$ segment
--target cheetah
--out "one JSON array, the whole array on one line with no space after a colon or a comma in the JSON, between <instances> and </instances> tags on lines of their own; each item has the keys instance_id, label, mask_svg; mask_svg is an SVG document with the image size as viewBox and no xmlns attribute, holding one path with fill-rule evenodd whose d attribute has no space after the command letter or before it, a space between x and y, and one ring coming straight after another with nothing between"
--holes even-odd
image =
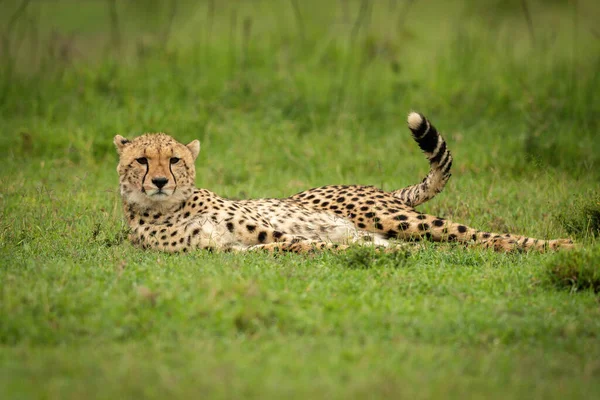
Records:
<instances>
[{"instance_id":1,"label":"cheetah","mask_svg":"<svg viewBox=\"0 0 600 400\"><path fill-rule=\"evenodd\" d=\"M195 187L195 162L200 150L200 142L195 140L185 146L164 133L146 134L130 140L118 135L113 139L119 156L118 171L124 212L130 228L129 241L144 249L155 249L168 252L185 252L197 249L240 251L258 250L302 253L325 249L343 250L352 244L369 245L388 251L398 247L391 239L410 241L428 240L439 242L456 242L466 245L477 245L498 251L527 250L541 251L572 248L573 242L567 239L543 240L516 235L486 232L417 211L415 207L429 200L442 191L451 175L452 157L443 138L423 114L413 112L408 115L408 125L413 137L429 161L430 171L420 183L401 189L388 192L373 186L347 185L324 186L301 192L287 198L271 199L234 200L223 198L206 189Z\"/></svg>"}]
</instances>

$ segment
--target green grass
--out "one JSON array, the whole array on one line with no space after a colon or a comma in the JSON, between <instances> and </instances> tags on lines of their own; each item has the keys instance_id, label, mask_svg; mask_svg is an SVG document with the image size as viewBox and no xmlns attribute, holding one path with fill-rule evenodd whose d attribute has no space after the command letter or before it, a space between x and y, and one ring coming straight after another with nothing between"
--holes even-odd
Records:
<instances>
[{"instance_id":1,"label":"green grass","mask_svg":"<svg viewBox=\"0 0 600 400\"><path fill-rule=\"evenodd\" d=\"M118 3L119 29L111 31L107 1L31 2L22 14L15 14L21 1L0 1L2 52L0 74L0 150L3 157L0 192L0 398L161 398L170 397L253 398L599 398L600 394L600 310L598 306L598 196L599 168L600 46L595 28L600 12L595 1L526 1L532 24L528 24L520 1L460 2L426 1L298 1L300 16L294 12L293 1L155 2L156 9L135 1ZM147 131L166 131L184 142L199 138L203 146L197 164L197 185L234 198L286 196L321 184L373 184L389 190L415 183L427 173L427 164L405 127L405 114L412 109L425 113L444 134L455 159L453 176L444 192L419 209L482 229L514 232L541 238L574 237L581 250L570 254L504 254L433 243L395 255L380 255L358 248L345 254L287 255L198 253L171 255L135 249L127 242L118 191L113 135L135 136Z\"/></svg>"}]
</instances>

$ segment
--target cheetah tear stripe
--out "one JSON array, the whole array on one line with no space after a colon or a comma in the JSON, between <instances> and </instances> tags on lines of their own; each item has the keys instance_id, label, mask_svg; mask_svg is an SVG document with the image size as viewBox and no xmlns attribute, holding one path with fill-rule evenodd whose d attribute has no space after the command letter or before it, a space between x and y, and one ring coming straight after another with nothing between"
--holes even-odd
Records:
<instances>
[{"instance_id":1,"label":"cheetah tear stripe","mask_svg":"<svg viewBox=\"0 0 600 400\"><path fill-rule=\"evenodd\" d=\"M196 139L185 146L164 133L142 135L132 140L117 135L114 140L119 156L118 170L123 207L130 229L130 241L142 248L173 252L183 252L199 249L242 251L292 252L303 253L326 249L341 251L353 243L381 247L394 251L403 247L388 240L455 242L486 247L497 251L567 249L574 246L569 239L543 240L514 235L485 232L440 218L418 212L414 207L430 199L442 190L449 178L452 158L444 140L433 126L423 115L414 112L408 115L408 125L413 137L430 162L430 172L421 183L389 193L372 186L347 185L327 186L311 189L283 199L232 200L223 198L208 190L195 188L195 161L200 150L200 144Z\"/></svg>"}]
</instances>

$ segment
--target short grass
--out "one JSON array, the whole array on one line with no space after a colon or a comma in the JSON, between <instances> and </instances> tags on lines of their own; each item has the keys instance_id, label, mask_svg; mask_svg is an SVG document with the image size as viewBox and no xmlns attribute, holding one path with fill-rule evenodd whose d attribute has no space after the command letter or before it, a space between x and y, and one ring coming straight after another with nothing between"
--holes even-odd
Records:
<instances>
[{"instance_id":1,"label":"short grass","mask_svg":"<svg viewBox=\"0 0 600 400\"><path fill-rule=\"evenodd\" d=\"M600 310L597 289L600 265L597 221L599 172L600 46L596 24L600 11L595 1L293 1L117 2L112 25L109 1L0 2L3 31L0 106L0 146L2 157L0 196L0 398L148 398L183 397L232 398L600 398ZM428 243L422 249L381 256L359 248L345 254L287 255L196 253L176 256L139 250L127 244L117 191L116 158L111 139L117 133L132 137L147 131L167 131L183 141L202 140L196 184L234 198L286 196L310 187L335 183L374 184L389 190L417 182L427 171L427 164L405 128L405 113L414 108L429 116L444 133L455 157L454 174L445 191L420 209L486 230L515 232L542 238L574 237L581 249L569 255L506 254Z\"/></svg>"}]
</instances>

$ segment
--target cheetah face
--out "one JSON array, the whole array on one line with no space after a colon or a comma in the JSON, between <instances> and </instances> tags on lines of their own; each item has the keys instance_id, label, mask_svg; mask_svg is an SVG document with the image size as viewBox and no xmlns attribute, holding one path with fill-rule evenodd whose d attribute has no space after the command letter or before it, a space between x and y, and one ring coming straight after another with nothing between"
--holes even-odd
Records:
<instances>
[{"instance_id":1,"label":"cheetah face","mask_svg":"<svg viewBox=\"0 0 600 400\"><path fill-rule=\"evenodd\" d=\"M186 199L193 191L195 180L195 171L194 162L200 150L200 144L197 139L187 145L183 145L168 135L162 134L147 134L136 138L131 141L119 135L115 136L114 141L119 157L119 162L117 169L120 179L120 186L121 194L127 203L133 203L145 207L152 207L158 204L166 205L178 203Z\"/></svg>"}]
</instances>

